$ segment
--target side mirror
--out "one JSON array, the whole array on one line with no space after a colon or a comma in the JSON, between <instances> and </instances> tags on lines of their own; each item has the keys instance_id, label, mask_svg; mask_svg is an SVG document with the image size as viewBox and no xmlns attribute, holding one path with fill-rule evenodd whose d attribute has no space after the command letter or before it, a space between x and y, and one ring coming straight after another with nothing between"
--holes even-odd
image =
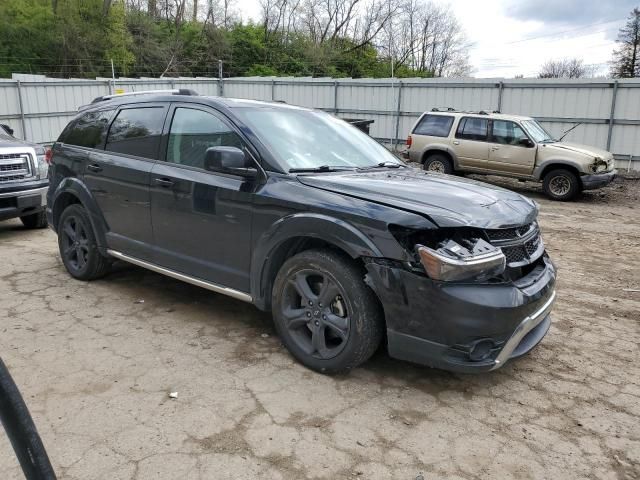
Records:
<instances>
[{"instance_id":1,"label":"side mirror","mask_svg":"<svg viewBox=\"0 0 640 480\"><path fill-rule=\"evenodd\" d=\"M257 172L252 163L241 149L234 147L216 146L218 147L211 147L206 150L204 166L206 170L236 175L248 178L252 178L256 176Z\"/></svg>"},{"instance_id":2,"label":"side mirror","mask_svg":"<svg viewBox=\"0 0 640 480\"><path fill-rule=\"evenodd\" d=\"M527 138L524 138L519 140L519 145L529 148L531 148L535 146L534 142Z\"/></svg>"},{"instance_id":3,"label":"side mirror","mask_svg":"<svg viewBox=\"0 0 640 480\"><path fill-rule=\"evenodd\" d=\"M5 124L0 124L0 128L1 128L7 133L12 136L14 135L14 129L12 129L9 125Z\"/></svg>"}]
</instances>

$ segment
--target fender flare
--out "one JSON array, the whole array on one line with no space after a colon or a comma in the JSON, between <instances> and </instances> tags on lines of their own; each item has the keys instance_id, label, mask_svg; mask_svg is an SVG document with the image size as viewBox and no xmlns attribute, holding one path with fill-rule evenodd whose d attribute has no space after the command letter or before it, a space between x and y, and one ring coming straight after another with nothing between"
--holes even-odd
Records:
<instances>
[{"instance_id":1,"label":"fender flare","mask_svg":"<svg viewBox=\"0 0 640 480\"><path fill-rule=\"evenodd\" d=\"M280 266L281 249L288 241L298 238L307 238L320 240L336 246L354 259L363 256L382 256L381 252L372 240L350 223L327 215L312 213L296 213L279 219L256 240L251 260L251 292L255 305L264 310L269 303L269 284L275 273L274 269Z\"/></svg>"},{"instance_id":2,"label":"fender flare","mask_svg":"<svg viewBox=\"0 0 640 480\"><path fill-rule=\"evenodd\" d=\"M419 160L420 163L423 163L423 159L426 154L431 153L442 152L447 154L451 157L454 169L458 167L458 158L454 151L450 146L442 144L432 144L434 145L429 145L421 152Z\"/></svg>"},{"instance_id":3,"label":"fender flare","mask_svg":"<svg viewBox=\"0 0 640 480\"><path fill-rule=\"evenodd\" d=\"M584 174L583 166L576 162L570 160L560 159L550 159L536 166L532 174L535 180L540 181L542 180L542 172L548 167L552 165L564 166L568 166L573 168L577 170L580 175Z\"/></svg>"},{"instance_id":4,"label":"fender flare","mask_svg":"<svg viewBox=\"0 0 640 480\"><path fill-rule=\"evenodd\" d=\"M108 230L108 226L95 199L86 185L76 177L67 177L59 183L52 196L52 216L54 229L57 225L57 222L62 211L59 211L59 202L63 194L70 194L77 198L79 202L85 209L89 216L91 224L95 234L98 246L101 250L107 248L106 237Z\"/></svg>"}]
</instances>

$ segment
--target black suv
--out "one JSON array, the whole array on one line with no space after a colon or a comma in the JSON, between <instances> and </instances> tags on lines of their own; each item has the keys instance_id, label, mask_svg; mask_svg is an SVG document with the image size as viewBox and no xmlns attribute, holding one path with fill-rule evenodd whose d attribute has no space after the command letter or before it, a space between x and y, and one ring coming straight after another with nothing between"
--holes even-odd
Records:
<instances>
[{"instance_id":1,"label":"black suv","mask_svg":"<svg viewBox=\"0 0 640 480\"><path fill-rule=\"evenodd\" d=\"M61 256L70 275L88 281L104 275L115 258L255 304L259 309L272 311L275 325L284 344L301 363L322 373L349 370L367 360L385 338L390 356L449 370L471 372L491 370L531 350L547 333L554 296L555 268L547 256L536 221L537 205L521 195L480 183L409 168L377 142L340 119L326 113L283 104L200 96L183 90L98 98L69 123L53 148L47 216L57 234Z\"/></svg>"}]
</instances>

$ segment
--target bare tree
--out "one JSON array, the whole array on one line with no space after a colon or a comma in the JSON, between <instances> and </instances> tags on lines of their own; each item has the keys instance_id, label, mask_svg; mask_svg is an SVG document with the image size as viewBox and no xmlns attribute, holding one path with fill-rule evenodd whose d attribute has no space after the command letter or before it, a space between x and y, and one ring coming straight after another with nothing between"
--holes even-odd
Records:
<instances>
[{"instance_id":1,"label":"bare tree","mask_svg":"<svg viewBox=\"0 0 640 480\"><path fill-rule=\"evenodd\" d=\"M404 0L399 11L385 30L387 37L385 41L394 47L390 53L396 67L405 66L412 70L423 74L435 76L462 76L468 74L470 69L467 54L469 45L456 18L449 8L430 2L423 2L419 0Z\"/></svg>"},{"instance_id":2,"label":"bare tree","mask_svg":"<svg viewBox=\"0 0 640 480\"><path fill-rule=\"evenodd\" d=\"M572 58L565 58L567 59L553 60L549 60L542 65L538 74L538 78L580 78L592 76L594 72L593 69L585 65L582 59Z\"/></svg>"},{"instance_id":3,"label":"bare tree","mask_svg":"<svg viewBox=\"0 0 640 480\"><path fill-rule=\"evenodd\" d=\"M630 14L624 27L620 29L617 41L619 46L614 53L614 59L612 63L612 76L621 78L640 77L640 8L635 8Z\"/></svg>"}]
</instances>

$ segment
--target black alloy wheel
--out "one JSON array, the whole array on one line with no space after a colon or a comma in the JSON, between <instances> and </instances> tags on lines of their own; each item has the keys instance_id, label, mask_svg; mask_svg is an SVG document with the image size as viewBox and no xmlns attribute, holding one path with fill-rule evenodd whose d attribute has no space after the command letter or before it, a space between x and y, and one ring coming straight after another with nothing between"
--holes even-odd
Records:
<instances>
[{"instance_id":1,"label":"black alloy wheel","mask_svg":"<svg viewBox=\"0 0 640 480\"><path fill-rule=\"evenodd\" d=\"M59 219L57 232L60 255L67 270L74 278L81 280L91 280L101 277L110 270L110 260L99 252L94 232L86 210L80 204L72 204L65 209Z\"/></svg>"},{"instance_id":2,"label":"black alloy wheel","mask_svg":"<svg viewBox=\"0 0 640 480\"><path fill-rule=\"evenodd\" d=\"M325 373L335 373L347 371L361 364L371 357L380 344L384 331L384 317L376 295L364 282L364 270L355 261L338 251L323 249L304 251L288 259L282 266L275 279L272 294L272 311L276 328L283 343L295 358L311 369Z\"/></svg>"}]
</instances>

